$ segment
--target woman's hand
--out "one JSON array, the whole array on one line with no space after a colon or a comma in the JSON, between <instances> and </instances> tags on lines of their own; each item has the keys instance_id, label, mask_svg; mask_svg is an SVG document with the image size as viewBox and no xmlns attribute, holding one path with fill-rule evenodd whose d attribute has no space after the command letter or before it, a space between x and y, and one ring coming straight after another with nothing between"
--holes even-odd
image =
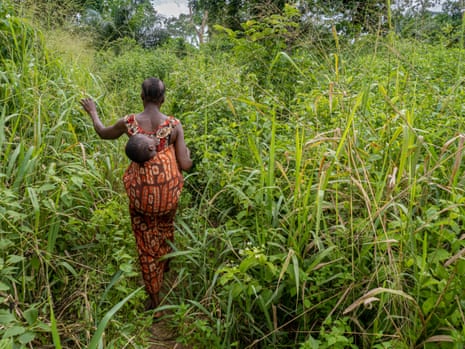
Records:
<instances>
[{"instance_id":1,"label":"woman's hand","mask_svg":"<svg viewBox=\"0 0 465 349\"><path fill-rule=\"evenodd\" d=\"M126 124L124 118L119 119L113 126L105 127L99 118L95 102L90 98L85 98L80 100L80 103L85 111L89 114L92 120L94 128L97 133L101 138L106 139L115 139L119 137L127 131Z\"/></svg>"},{"instance_id":2,"label":"woman's hand","mask_svg":"<svg viewBox=\"0 0 465 349\"><path fill-rule=\"evenodd\" d=\"M95 102L90 98L83 98L85 99L81 99L80 103L86 112L91 116L95 115L97 111Z\"/></svg>"}]
</instances>

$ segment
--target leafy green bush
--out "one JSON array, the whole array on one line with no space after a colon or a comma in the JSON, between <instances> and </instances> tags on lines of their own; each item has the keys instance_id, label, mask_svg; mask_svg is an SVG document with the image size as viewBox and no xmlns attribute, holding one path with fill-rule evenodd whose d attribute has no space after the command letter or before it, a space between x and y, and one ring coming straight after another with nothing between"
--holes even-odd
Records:
<instances>
[{"instance_id":1,"label":"leafy green bush","mask_svg":"<svg viewBox=\"0 0 465 349\"><path fill-rule=\"evenodd\" d=\"M196 347L320 347L362 348L463 347L464 338L462 262L465 240L462 233L464 168L462 161L464 151L462 94L463 50L426 45L393 37L363 37L353 42L328 45L328 52L303 46L285 52L273 44L284 38L278 30L291 18L283 17L248 24L248 37L228 37L180 56L175 45L152 51L139 49L133 42L122 41L107 51L100 51L91 67L47 51L41 32L9 11L13 8L1 4L6 19L1 23L2 54L0 135L1 251L0 258L1 344L20 347L49 345L75 347L149 347L150 313L144 313L139 273L121 177L127 162L122 151L122 141L107 142L97 139L88 119L79 109L78 100L86 94L97 99L104 124L141 108L139 90L142 80L155 74L166 81L168 95L163 111L181 119L196 168L185 176L185 186L177 218L177 230L162 308L172 312L167 320L179 333L178 341Z\"/></svg>"}]
</instances>

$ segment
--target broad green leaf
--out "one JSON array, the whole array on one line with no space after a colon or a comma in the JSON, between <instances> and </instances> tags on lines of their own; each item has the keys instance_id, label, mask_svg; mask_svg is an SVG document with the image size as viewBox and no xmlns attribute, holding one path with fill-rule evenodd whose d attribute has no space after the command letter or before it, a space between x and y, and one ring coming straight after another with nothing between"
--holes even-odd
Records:
<instances>
[{"instance_id":1,"label":"broad green leaf","mask_svg":"<svg viewBox=\"0 0 465 349\"><path fill-rule=\"evenodd\" d=\"M35 333L29 331L24 333L18 337L18 341L22 344L27 344L31 342L35 339L36 335Z\"/></svg>"},{"instance_id":2,"label":"broad green leaf","mask_svg":"<svg viewBox=\"0 0 465 349\"><path fill-rule=\"evenodd\" d=\"M22 334L26 331L24 327L20 326L14 326L7 329L4 334L3 337L4 338L14 337Z\"/></svg>"},{"instance_id":3,"label":"broad green leaf","mask_svg":"<svg viewBox=\"0 0 465 349\"><path fill-rule=\"evenodd\" d=\"M457 262L457 272L460 277L464 277L465 275L465 260L462 259Z\"/></svg>"},{"instance_id":4,"label":"broad green leaf","mask_svg":"<svg viewBox=\"0 0 465 349\"><path fill-rule=\"evenodd\" d=\"M429 314L429 313L433 308L437 300L437 296L433 296L426 299L421 305L422 310L424 314Z\"/></svg>"},{"instance_id":5,"label":"broad green leaf","mask_svg":"<svg viewBox=\"0 0 465 349\"><path fill-rule=\"evenodd\" d=\"M0 309L0 324L5 325L16 321L16 319L13 313L6 309Z\"/></svg>"},{"instance_id":6,"label":"broad green leaf","mask_svg":"<svg viewBox=\"0 0 465 349\"><path fill-rule=\"evenodd\" d=\"M14 264L18 263L24 260L24 257L22 256L14 255L10 255L7 260L6 263L7 265Z\"/></svg>"},{"instance_id":7,"label":"broad green leaf","mask_svg":"<svg viewBox=\"0 0 465 349\"><path fill-rule=\"evenodd\" d=\"M14 245L14 244L11 240L4 238L5 239L0 239L0 250L3 250L8 248Z\"/></svg>"},{"instance_id":8,"label":"broad green leaf","mask_svg":"<svg viewBox=\"0 0 465 349\"><path fill-rule=\"evenodd\" d=\"M119 268L122 271L128 273L132 272L133 268L132 264L130 263L122 263Z\"/></svg>"},{"instance_id":9,"label":"broad green leaf","mask_svg":"<svg viewBox=\"0 0 465 349\"><path fill-rule=\"evenodd\" d=\"M24 311L23 315L26 320L28 323L28 324L32 326L37 320L38 316L38 310L35 308L30 308L25 311Z\"/></svg>"}]
</instances>

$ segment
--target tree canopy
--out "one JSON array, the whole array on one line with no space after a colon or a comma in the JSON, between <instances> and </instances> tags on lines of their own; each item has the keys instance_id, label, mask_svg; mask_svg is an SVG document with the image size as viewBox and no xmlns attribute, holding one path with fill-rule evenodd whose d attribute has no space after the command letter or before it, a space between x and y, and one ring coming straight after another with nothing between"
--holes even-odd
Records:
<instances>
[{"instance_id":1,"label":"tree canopy","mask_svg":"<svg viewBox=\"0 0 465 349\"><path fill-rule=\"evenodd\" d=\"M219 26L240 33L247 33L249 21L266 21L275 16L285 16L286 6L291 6L298 10L298 18L293 16L292 21L298 23L299 27L298 33L303 37L316 34L323 37L331 34L334 29L341 38L352 39L364 34L383 32L393 28L399 35L421 37L427 40L438 40L438 32L451 44L459 42L461 23L461 2L457 0L424 0L420 1L404 0L381 1L377 0L358 1L354 0L306 0L300 1L264 0L187 0L190 13L181 15L177 18L167 18L156 12L151 0L62 0L54 2L27 0L24 6L33 6L48 25L58 25L67 21L77 20L95 39L96 45L102 47L123 38L130 38L145 48L160 46L171 38L179 38L191 43L196 36L196 44L201 44L215 36L215 28Z\"/></svg>"}]
</instances>

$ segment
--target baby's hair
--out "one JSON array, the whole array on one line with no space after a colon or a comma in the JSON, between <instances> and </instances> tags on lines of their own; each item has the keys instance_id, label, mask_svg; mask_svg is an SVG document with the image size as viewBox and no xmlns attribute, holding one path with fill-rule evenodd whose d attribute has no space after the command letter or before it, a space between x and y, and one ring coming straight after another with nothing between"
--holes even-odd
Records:
<instances>
[{"instance_id":1,"label":"baby's hair","mask_svg":"<svg viewBox=\"0 0 465 349\"><path fill-rule=\"evenodd\" d=\"M139 163L143 163L147 161L151 158L153 154L148 147L146 138L147 136L139 134L134 134L136 135L131 136L126 144L125 152L129 159L135 162Z\"/></svg>"}]
</instances>

